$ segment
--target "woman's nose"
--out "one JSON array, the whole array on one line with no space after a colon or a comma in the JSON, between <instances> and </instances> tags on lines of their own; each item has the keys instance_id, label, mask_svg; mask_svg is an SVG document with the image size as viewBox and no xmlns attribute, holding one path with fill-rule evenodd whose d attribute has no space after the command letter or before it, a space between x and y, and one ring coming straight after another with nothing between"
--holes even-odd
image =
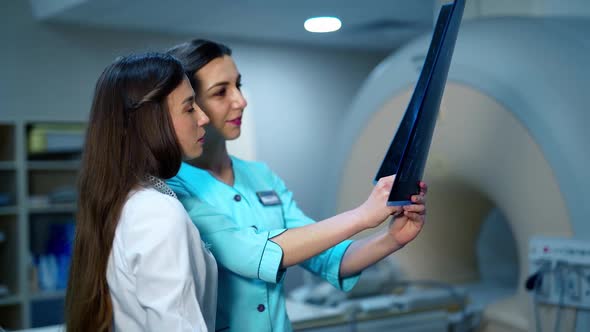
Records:
<instances>
[{"instance_id":1,"label":"woman's nose","mask_svg":"<svg viewBox=\"0 0 590 332\"><path fill-rule=\"evenodd\" d=\"M194 107L195 107L197 119L197 123L199 127L201 127L209 123L210 121L208 117L204 111L195 103Z\"/></svg>"},{"instance_id":2,"label":"woman's nose","mask_svg":"<svg viewBox=\"0 0 590 332\"><path fill-rule=\"evenodd\" d=\"M243 109L247 106L247 102L242 93L240 90L236 89L236 94L235 92L233 103L235 108L238 108Z\"/></svg>"}]
</instances>

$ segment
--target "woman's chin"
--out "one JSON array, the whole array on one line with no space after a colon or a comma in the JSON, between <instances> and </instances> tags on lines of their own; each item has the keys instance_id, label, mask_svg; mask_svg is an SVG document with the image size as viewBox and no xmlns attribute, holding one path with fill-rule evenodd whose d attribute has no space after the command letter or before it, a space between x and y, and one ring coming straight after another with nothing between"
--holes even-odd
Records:
<instances>
[{"instance_id":1,"label":"woman's chin","mask_svg":"<svg viewBox=\"0 0 590 332\"><path fill-rule=\"evenodd\" d=\"M202 155L203 151L203 149L202 148L197 151L191 151L191 153L185 154L183 157L183 161L188 161L196 159Z\"/></svg>"},{"instance_id":2,"label":"woman's chin","mask_svg":"<svg viewBox=\"0 0 590 332\"><path fill-rule=\"evenodd\" d=\"M224 136L227 141L229 141L237 139L240 137L241 132L238 128L238 130L232 130L231 132L227 132Z\"/></svg>"}]
</instances>

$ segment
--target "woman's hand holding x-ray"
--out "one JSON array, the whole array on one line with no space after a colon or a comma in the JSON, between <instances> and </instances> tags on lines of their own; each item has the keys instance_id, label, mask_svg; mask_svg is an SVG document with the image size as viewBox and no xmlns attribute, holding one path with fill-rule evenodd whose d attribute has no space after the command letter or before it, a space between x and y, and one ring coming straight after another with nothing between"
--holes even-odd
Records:
<instances>
[{"instance_id":1,"label":"woman's hand holding x-ray","mask_svg":"<svg viewBox=\"0 0 590 332\"><path fill-rule=\"evenodd\" d=\"M390 222L389 229L389 234L398 245L403 246L412 241L420 232L425 222L426 208L425 206L426 202L427 185L423 182L419 182L420 191L418 195L413 195L411 198L413 204L404 206L400 212L394 216Z\"/></svg>"},{"instance_id":2,"label":"woman's hand holding x-ray","mask_svg":"<svg viewBox=\"0 0 590 332\"><path fill-rule=\"evenodd\" d=\"M363 217L362 219L365 223L365 228L373 228L378 226L384 222L391 215L401 212L401 207L391 206L387 206L388 199L395 177L395 175L380 178L376 185L375 185L371 193L365 202L357 208L357 212Z\"/></svg>"},{"instance_id":3,"label":"woman's hand holding x-ray","mask_svg":"<svg viewBox=\"0 0 590 332\"><path fill-rule=\"evenodd\" d=\"M381 178L367 201L361 207L366 215L371 217L372 223L370 227L375 227L393 214L393 218L388 227L367 237L354 241L347 250L341 266L340 273L342 277L352 276L396 251L415 238L423 228L425 217L425 197L427 190L426 184L422 182L419 184L420 190L419 194L411 197L413 204L405 206L387 206L388 197L393 184L394 176Z\"/></svg>"}]
</instances>

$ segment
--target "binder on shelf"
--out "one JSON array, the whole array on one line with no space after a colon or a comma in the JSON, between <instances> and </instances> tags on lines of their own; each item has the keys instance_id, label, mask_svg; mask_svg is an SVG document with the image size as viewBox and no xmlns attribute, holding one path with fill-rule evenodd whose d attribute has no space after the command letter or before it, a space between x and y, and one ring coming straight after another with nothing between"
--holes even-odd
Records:
<instances>
[{"instance_id":1,"label":"binder on shelf","mask_svg":"<svg viewBox=\"0 0 590 332\"><path fill-rule=\"evenodd\" d=\"M75 159L79 158L83 147L85 136L85 126L81 124L49 123L36 123L29 125L28 136L28 148L29 160Z\"/></svg>"}]
</instances>

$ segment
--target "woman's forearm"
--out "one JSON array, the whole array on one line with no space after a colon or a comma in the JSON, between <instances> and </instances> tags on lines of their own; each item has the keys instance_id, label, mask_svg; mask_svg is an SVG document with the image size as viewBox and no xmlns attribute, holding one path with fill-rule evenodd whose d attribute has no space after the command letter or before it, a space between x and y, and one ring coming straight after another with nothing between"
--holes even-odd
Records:
<instances>
[{"instance_id":1,"label":"woman's forearm","mask_svg":"<svg viewBox=\"0 0 590 332\"><path fill-rule=\"evenodd\" d=\"M340 277L343 278L358 274L364 269L380 260L401 248L402 246L397 243L385 229L385 230L368 237L356 241L347 249L340 267Z\"/></svg>"},{"instance_id":2,"label":"woman's forearm","mask_svg":"<svg viewBox=\"0 0 590 332\"><path fill-rule=\"evenodd\" d=\"M300 227L290 229L270 239L279 245L283 251L283 258L281 267L284 268L298 264L332 247L358 233L366 229L366 224L362 218L364 216L355 209L315 223Z\"/></svg>"},{"instance_id":3,"label":"woman's forearm","mask_svg":"<svg viewBox=\"0 0 590 332\"><path fill-rule=\"evenodd\" d=\"M386 204L394 179L394 175L380 179L365 202L356 208L325 220L301 227L290 229L271 239L283 249L282 269L302 262L332 247L358 233L366 229L376 227L399 209L398 207L391 207Z\"/></svg>"}]
</instances>

